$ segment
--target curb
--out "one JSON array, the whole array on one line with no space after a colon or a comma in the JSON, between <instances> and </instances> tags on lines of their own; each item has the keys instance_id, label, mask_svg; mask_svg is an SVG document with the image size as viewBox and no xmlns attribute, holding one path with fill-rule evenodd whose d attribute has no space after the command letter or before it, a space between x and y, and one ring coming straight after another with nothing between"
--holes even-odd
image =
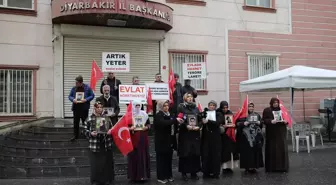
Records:
<instances>
[{"instance_id":1,"label":"curb","mask_svg":"<svg viewBox=\"0 0 336 185\"><path fill-rule=\"evenodd\" d=\"M38 125L47 122L45 121L54 120L56 119L52 117L43 117L38 119L26 121L19 121L6 125L0 127L0 135L4 135L11 132L23 129L34 125Z\"/></svg>"}]
</instances>

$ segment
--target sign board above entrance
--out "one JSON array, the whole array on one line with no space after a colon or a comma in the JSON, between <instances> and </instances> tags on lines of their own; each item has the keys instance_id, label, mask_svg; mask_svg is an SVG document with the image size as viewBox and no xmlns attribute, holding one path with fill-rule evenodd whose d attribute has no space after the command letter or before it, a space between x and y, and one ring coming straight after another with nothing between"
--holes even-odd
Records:
<instances>
[{"instance_id":1,"label":"sign board above entrance","mask_svg":"<svg viewBox=\"0 0 336 185\"><path fill-rule=\"evenodd\" d=\"M93 20L91 19L96 19L98 23L102 18L106 25L107 19L116 19L121 20L127 22L125 26L132 25L134 17L143 18L136 21L145 22L138 26L141 27L147 22L144 20L154 20L158 22L157 24L165 24L166 28L164 26L156 25L164 29L172 29L172 8L166 5L157 2L134 0L52 0L52 17L54 23L66 23L72 20L72 24L77 23L76 15L84 16L88 16L87 19L82 17L82 20L86 19L88 23L92 24ZM148 25L149 29L151 23L148 21Z\"/></svg>"}]
</instances>

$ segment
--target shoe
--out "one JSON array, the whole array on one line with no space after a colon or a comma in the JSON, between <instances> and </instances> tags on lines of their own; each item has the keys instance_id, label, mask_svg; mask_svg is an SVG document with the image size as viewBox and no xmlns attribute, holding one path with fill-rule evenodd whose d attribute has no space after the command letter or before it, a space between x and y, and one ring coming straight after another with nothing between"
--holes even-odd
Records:
<instances>
[{"instance_id":1,"label":"shoe","mask_svg":"<svg viewBox=\"0 0 336 185\"><path fill-rule=\"evenodd\" d=\"M160 183L164 184L168 183L168 180L164 179L166 180L162 180L158 179L157 181Z\"/></svg>"},{"instance_id":2,"label":"shoe","mask_svg":"<svg viewBox=\"0 0 336 185\"><path fill-rule=\"evenodd\" d=\"M199 180L199 178L197 174L191 174L191 179L198 180Z\"/></svg>"},{"instance_id":3,"label":"shoe","mask_svg":"<svg viewBox=\"0 0 336 185\"><path fill-rule=\"evenodd\" d=\"M173 176L172 178L171 176L168 180L169 182L173 182L174 180Z\"/></svg>"}]
</instances>

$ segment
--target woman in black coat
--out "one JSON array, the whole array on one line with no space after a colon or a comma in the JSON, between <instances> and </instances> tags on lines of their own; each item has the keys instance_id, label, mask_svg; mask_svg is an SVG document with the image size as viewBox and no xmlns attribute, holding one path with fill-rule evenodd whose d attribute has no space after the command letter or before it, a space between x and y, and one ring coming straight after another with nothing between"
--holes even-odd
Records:
<instances>
[{"instance_id":1,"label":"woman in black coat","mask_svg":"<svg viewBox=\"0 0 336 185\"><path fill-rule=\"evenodd\" d=\"M186 93L184 96L184 103L180 104L178 108L178 112L177 119L179 123L178 142L179 167L179 172L181 172L183 180L188 181L189 179L187 175L189 172L191 175L191 179L199 180L197 173L201 170L200 157L201 134L200 136L201 125L200 124L202 120L199 116L199 111L196 105L193 101L193 95L190 93Z\"/></svg>"},{"instance_id":2,"label":"woman in black coat","mask_svg":"<svg viewBox=\"0 0 336 185\"><path fill-rule=\"evenodd\" d=\"M208 106L207 117L202 120L203 124L202 132L201 149L202 157L201 155L202 160L202 164L203 178L219 178L221 165L221 142L220 125L223 121L221 114L218 112L216 112L217 103L214 101L209 101Z\"/></svg>"},{"instance_id":3,"label":"woman in black coat","mask_svg":"<svg viewBox=\"0 0 336 185\"><path fill-rule=\"evenodd\" d=\"M175 129L177 124L177 120L170 115L169 110L169 101L157 101L157 107L159 111L154 117L155 143L156 158L157 166L157 178L160 183L165 183L174 181L172 173L172 160L173 150L176 150L177 143L176 138L176 134Z\"/></svg>"}]
</instances>

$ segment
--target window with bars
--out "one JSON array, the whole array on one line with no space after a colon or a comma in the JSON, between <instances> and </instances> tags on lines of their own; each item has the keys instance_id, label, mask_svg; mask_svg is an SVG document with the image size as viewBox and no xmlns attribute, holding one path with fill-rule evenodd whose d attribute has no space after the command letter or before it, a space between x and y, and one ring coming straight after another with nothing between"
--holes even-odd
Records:
<instances>
[{"instance_id":1,"label":"window with bars","mask_svg":"<svg viewBox=\"0 0 336 185\"><path fill-rule=\"evenodd\" d=\"M0 102L3 102L0 107L0 115L33 115L33 70L24 70L4 69L0 69Z\"/></svg>"},{"instance_id":2,"label":"window with bars","mask_svg":"<svg viewBox=\"0 0 336 185\"><path fill-rule=\"evenodd\" d=\"M245 0L245 4L248 6L264 7L265 8L272 8L272 0Z\"/></svg>"},{"instance_id":3,"label":"window with bars","mask_svg":"<svg viewBox=\"0 0 336 185\"><path fill-rule=\"evenodd\" d=\"M248 69L249 79L251 79L270 74L279 70L279 66L278 57L277 55L270 55L248 54Z\"/></svg>"},{"instance_id":4,"label":"window with bars","mask_svg":"<svg viewBox=\"0 0 336 185\"><path fill-rule=\"evenodd\" d=\"M34 8L34 6L35 0L0 0L0 7L3 7L17 9L26 9L33 10Z\"/></svg>"},{"instance_id":5,"label":"window with bars","mask_svg":"<svg viewBox=\"0 0 336 185\"><path fill-rule=\"evenodd\" d=\"M173 72L179 74L179 82L183 85L184 85L183 72L183 63L194 62L200 63L204 62L205 64L206 60L206 54L192 54L175 52L171 52L170 55L170 62ZM191 86L198 90L206 90L206 80L204 79L198 79L196 80L191 80Z\"/></svg>"}]
</instances>

